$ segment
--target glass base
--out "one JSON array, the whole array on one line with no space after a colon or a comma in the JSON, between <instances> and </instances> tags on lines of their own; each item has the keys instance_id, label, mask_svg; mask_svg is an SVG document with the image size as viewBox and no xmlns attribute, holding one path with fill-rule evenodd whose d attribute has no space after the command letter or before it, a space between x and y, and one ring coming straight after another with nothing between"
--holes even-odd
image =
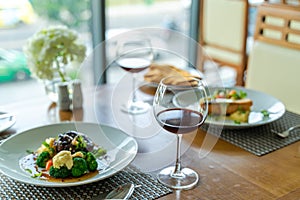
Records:
<instances>
[{"instance_id":1,"label":"glass base","mask_svg":"<svg viewBox=\"0 0 300 200\"><path fill-rule=\"evenodd\" d=\"M182 169L180 174L177 175L173 173L175 168L176 167L170 167L163 169L157 176L159 182L170 188L175 189L190 189L194 187L198 182L199 181L199 177L197 173L194 170L187 168Z\"/></svg>"},{"instance_id":2,"label":"glass base","mask_svg":"<svg viewBox=\"0 0 300 200\"><path fill-rule=\"evenodd\" d=\"M133 102L129 104L126 106L122 107L122 110L130 114L139 114L144 113L148 111L150 106L148 105L150 104L140 101L136 101L138 102Z\"/></svg>"}]
</instances>

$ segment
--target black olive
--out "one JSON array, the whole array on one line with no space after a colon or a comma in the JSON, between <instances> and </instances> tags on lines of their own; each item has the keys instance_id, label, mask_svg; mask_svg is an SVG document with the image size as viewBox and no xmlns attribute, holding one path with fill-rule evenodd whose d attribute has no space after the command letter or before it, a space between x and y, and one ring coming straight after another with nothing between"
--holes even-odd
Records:
<instances>
[{"instance_id":1,"label":"black olive","mask_svg":"<svg viewBox=\"0 0 300 200\"><path fill-rule=\"evenodd\" d=\"M72 152L70 153L75 153L76 146L72 144L73 139L77 137L78 135L82 135L87 144L87 147L83 149L80 150L84 151L88 151L92 150L94 145L90 138L89 139L86 135L79 133L75 131L67 131L67 132L59 134L57 139L55 140L54 145L56 148L57 152L59 152L63 150L67 150Z\"/></svg>"}]
</instances>

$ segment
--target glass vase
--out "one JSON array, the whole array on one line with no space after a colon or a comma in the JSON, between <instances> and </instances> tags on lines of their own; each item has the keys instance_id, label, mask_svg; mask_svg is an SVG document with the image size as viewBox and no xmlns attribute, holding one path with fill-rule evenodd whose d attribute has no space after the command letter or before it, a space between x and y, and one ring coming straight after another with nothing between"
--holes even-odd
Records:
<instances>
[{"instance_id":1,"label":"glass vase","mask_svg":"<svg viewBox=\"0 0 300 200\"><path fill-rule=\"evenodd\" d=\"M52 80L43 80L43 82L46 94L52 102L58 103L58 85L62 83L67 83L68 85L68 90L70 95L70 99L72 99L72 81L69 79L66 80L68 81L62 82L63 81L59 78L55 78Z\"/></svg>"}]
</instances>

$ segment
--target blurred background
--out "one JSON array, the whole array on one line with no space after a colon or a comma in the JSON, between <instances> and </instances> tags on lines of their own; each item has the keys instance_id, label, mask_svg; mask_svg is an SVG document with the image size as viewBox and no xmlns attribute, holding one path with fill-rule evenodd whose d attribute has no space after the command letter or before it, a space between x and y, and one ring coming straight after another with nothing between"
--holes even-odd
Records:
<instances>
[{"instance_id":1,"label":"blurred background","mask_svg":"<svg viewBox=\"0 0 300 200\"><path fill-rule=\"evenodd\" d=\"M62 24L76 30L80 33L80 37L84 42L88 48L88 55L96 45L95 37L103 32L108 40L125 31L135 28L149 27L162 28L180 33L193 38L197 26L196 22L198 17L197 9L195 6L199 5L199 1L187 0L107 0L103 1L85 0L78 1L68 0L45 0L41 1L37 0L0 0L0 103L11 102L21 98L26 99L26 97L38 96L45 91L35 78L31 78L22 49L28 38L32 36L35 32L45 27L52 25ZM166 30L166 33L157 37L157 41L162 45L177 45L176 38L172 38ZM249 17L249 39L252 36L256 10L255 7L250 7ZM107 82L111 83L115 81L116 73L122 73L113 69L107 71ZM225 78L234 79L229 72L224 72ZM253 3L259 3L262 1L257 1L253 0ZM100 21L104 19L106 23ZM18 97L14 94L18 92Z\"/></svg>"}]
</instances>

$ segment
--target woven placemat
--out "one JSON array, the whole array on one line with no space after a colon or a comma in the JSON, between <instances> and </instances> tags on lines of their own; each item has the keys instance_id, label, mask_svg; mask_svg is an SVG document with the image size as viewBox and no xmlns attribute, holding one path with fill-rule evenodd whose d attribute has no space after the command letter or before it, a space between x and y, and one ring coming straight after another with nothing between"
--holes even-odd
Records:
<instances>
[{"instance_id":1,"label":"woven placemat","mask_svg":"<svg viewBox=\"0 0 300 200\"><path fill-rule=\"evenodd\" d=\"M286 138L282 138L270 131L273 130L280 132L286 130L292 126L300 124L300 115L293 113L289 111L285 111L287 112L279 119L271 123L262 126L244 129L238 129L240 130L233 129L223 130L220 136L220 138L228 142L254 154L258 156L264 155L293 143L300 140L300 129L295 130Z\"/></svg>"},{"instance_id":2,"label":"woven placemat","mask_svg":"<svg viewBox=\"0 0 300 200\"><path fill-rule=\"evenodd\" d=\"M172 190L166 187L161 184L149 174L142 173L131 165L124 170L111 177L104 180L93 183L80 186L59 188L41 187L27 184L15 181L11 179L0 173L0 199L6 199L4 200L15 199L30 200L37 199L41 200L45 199L49 200L53 199L58 200L70 200L74 199L79 200L86 200L94 198L100 194L108 192L112 189L122 184L127 183L132 183L136 185L141 185L141 187L136 188L133 194L130 199L134 200L147 199L156 199L160 197L168 194L172 192Z\"/></svg>"}]
</instances>

